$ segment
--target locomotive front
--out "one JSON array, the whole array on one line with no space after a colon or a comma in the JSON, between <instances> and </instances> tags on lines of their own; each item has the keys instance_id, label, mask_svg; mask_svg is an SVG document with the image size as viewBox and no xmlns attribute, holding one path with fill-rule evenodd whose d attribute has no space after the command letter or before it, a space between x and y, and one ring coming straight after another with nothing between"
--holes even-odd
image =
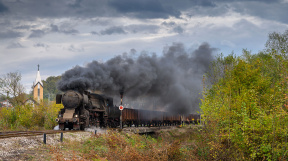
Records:
<instances>
[{"instance_id":1,"label":"locomotive front","mask_svg":"<svg viewBox=\"0 0 288 161\"><path fill-rule=\"evenodd\" d=\"M59 124L59 129L64 130L67 128L75 130L84 129L89 123L89 113L85 108L85 107L88 102L88 96L84 93L82 94L76 91L67 91L67 92L61 95L57 95L56 98L56 104L63 104L64 108L59 111L58 119L57 117L56 120Z\"/></svg>"},{"instance_id":2,"label":"locomotive front","mask_svg":"<svg viewBox=\"0 0 288 161\"><path fill-rule=\"evenodd\" d=\"M65 93L62 96L62 103L66 109L70 109L71 110L75 109L81 105L83 101L83 96L79 93L75 91L69 91Z\"/></svg>"}]
</instances>

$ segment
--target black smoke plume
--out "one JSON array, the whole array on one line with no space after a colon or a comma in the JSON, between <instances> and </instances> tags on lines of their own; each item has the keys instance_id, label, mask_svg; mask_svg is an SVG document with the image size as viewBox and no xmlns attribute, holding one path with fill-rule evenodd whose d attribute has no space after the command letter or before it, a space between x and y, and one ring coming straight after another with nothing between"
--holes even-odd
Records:
<instances>
[{"instance_id":1,"label":"black smoke plume","mask_svg":"<svg viewBox=\"0 0 288 161\"><path fill-rule=\"evenodd\" d=\"M67 71L62 75L62 79L58 83L58 89L63 91L72 90L76 90L80 91L87 90L99 90L106 94L119 97L119 90L124 88L124 96L126 100L135 100L133 106L138 108L145 107L158 106L167 111L181 113L181 114L190 113L194 113L199 110L199 106L202 87L202 80L204 73L209 70L209 65L213 58L212 54L215 49L210 47L208 43L204 43L198 47L195 51L187 52L183 44L179 43L175 43L168 47L164 48L163 55L158 57L156 54L149 54L144 52L137 54L133 48L129 53L125 53L120 56L117 56L104 63L93 61L85 66L83 67L77 66Z\"/></svg>"}]
</instances>

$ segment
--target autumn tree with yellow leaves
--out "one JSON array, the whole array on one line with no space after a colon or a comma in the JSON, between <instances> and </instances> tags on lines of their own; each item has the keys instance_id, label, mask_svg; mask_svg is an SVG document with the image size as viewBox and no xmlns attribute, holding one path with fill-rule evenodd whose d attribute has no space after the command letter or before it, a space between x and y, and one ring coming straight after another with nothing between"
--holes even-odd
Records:
<instances>
[{"instance_id":1,"label":"autumn tree with yellow leaves","mask_svg":"<svg viewBox=\"0 0 288 161\"><path fill-rule=\"evenodd\" d=\"M236 56L232 54L228 56L219 56L212 66L212 72L207 74L201 107L206 126L210 131L211 140L210 145L211 155L216 159L223 159L256 160L277 160L281 159L286 160L288 156L288 101L287 97L288 93L288 60L283 46L281 48L282 41L278 49L266 50L253 55L248 50L243 50L242 56ZM270 47L275 47L279 39L279 36L275 42L271 36L266 44L274 44ZM279 40L288 40L287 37ZM281 36L288 36L286 33Z\"/></svg>"}]
</instances>

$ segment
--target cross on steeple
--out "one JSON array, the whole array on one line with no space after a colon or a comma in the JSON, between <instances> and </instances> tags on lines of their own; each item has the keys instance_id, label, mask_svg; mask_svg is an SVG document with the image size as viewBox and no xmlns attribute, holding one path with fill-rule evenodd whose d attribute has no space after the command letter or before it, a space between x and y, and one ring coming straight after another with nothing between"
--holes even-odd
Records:
<instances>
[{"instance_id":1,"label":"cross on steeple","mask_svg":"<svg viewBox=\"0 0 288 161\"><path fill-rule=\"evenodd\" d=\"M37 67L38 65L38 70L39 72L39 67L40 65L38 63Z\"/></svg>"}]
</instances>

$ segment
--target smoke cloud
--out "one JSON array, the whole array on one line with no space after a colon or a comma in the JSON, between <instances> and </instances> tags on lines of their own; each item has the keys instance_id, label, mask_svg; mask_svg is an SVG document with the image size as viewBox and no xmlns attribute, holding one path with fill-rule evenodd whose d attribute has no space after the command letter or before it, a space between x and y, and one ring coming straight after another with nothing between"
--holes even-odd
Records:
<instances>
[{"instance_id":1,"label":"smoke cloud","mask_svg":"<svg viewBox=\"0 0 288 161\"><path fill-rule=\"evenodd\" d=\"M183 114L188 113L194 113L199 110L200 96L202 89L202 83L203 75L208 72L210 63L213 59L212 53L217 49L211 48L208 43L203 43L195 51L189 52L187 51L182 43L175 43L172 45L164 48L163 55L159 56L155 54L150 54L143 52L139 54L133 49L128 53L117 56L104 63L93 61L85 66L83 67L77 66L67 71L62 75L62 79L58 83L58 87L61 91L74 90L82 91L85 90L99 90L108 95L119 98L119 90L124 88L124 100L135 108L161 107L162 110Z\"/></svg>"}]
</instances>

